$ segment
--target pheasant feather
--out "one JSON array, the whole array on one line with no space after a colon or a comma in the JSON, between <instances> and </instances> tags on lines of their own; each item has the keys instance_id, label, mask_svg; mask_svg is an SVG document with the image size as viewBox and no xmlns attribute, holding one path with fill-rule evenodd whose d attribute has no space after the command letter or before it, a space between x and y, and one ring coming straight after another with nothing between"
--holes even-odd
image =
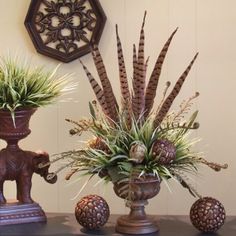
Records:
<instances>
[{"instance_id":1,"label":"pheasant feather","mask_svg":"<svg viewBox=\"0 0 236 236\"><path fill-rule=\"evenodd\" d=\"M145 116L146 118L149 114L153 106L155 97L156 95L156 91L158 84L160 75L161 75L162 66L172 39L177 31L178 28L177 27L175 31L174 31L166 42L159 55L156 61L156 63L155 65L147 86L145 96Z\"/></svg>"},{"instance_id":2,"label":"pheasant feather","mask_svg":"<svg viewBox=\"0 0 236 236\"><path fill-rule=\"evenodd\" d=\"M133 45L133 70L132 85L133 91L137 89L136 87L136 83L135 83L137 76L137 58L136 47L134 43ZM133 103L134 95L134 91L132 94L132 101Z\"/></svg>"},{"instance_id":3,"label":"pheasant feather","mask_svg":"<svg viewBox=\"0 0 236 236\"><path fill-rule=\"evenodd\" d=\"M89 71L88 70L86 66L85 66L81 60L80 61L81 65L82 65L85 72L88 78L92 88L99 103L101 107L105 114L109 116L109 111L107 109L105 98L102 90L100 86Z\"/></svg>"},{"instance_id":4,"label":"pheasant feather","mask_svg":"<svg viewBox=\"0 0 236 236\"><path fill-rule=\"evenodd\" d=\"M131 97L129 89L128 81L127 80L127 76L124 59L121 41L120 40L118 32L118 27L116 24L116 30L117 46L118 62L119 68L120 86L122 98L122 106L123 110L127 112L128 115L127 118L130 119L130 116L132 112L131 103Z\"/></svg>"},{"instance_id":5,"label":"pheasant feather","mask_svg":"<svg viewBox=\"0 0 236 236\"><path fill-rule=\"evenodd\" d=\"M136 47L134 43L133 46L133 82L135 77L136 79L137 75L137 58ZM134 83L133 86L134 88Z\"/></svg>"},{"instance_id":6,"label":"pheasant feather","mask_svg":"<svg viewBox=\"0 0 236 236\"><path fill-rule=\"evenodd\" d=\"M148 69L149 56L146 60L144 70L145 68L144 72L144 76L146 79L147 67Z\"/></svg>"},{"instance_id":7,"label":"pheasant feather","mask_svg":"<svg viewBox=\"0 0 236 236\"><path fill-rule=\"evenodd\" d=\"M144 110L145 100L144 101L145 83L145 75L146 67L145 69L144 49L144 43L145 39L144 32L144 27L146 15L146 12L145 12L141 29L140 36L138 52L138 56L136 70L137 72L135 73L136 77L133 78L133 83L135 83L135 87L133 89L134 93L134 97L132 103L134 114L136 119L138 119L142 114Z\"/></svg>"},{"instance_id":8,"label":"pheasant feather","mask_svg":"<svg viewBox=\"0 0 236 236\"><path fill-rule=\"evenodd\" d=\"M103 62L102 58L97 46L95 45L92 52L93 59L101 82L105 99L108 112L108 116L113 120L116 121L118 117L118 107L116 99L113 92L112 87L107 75L104 63Z\"/></svg>"},{"instance_id":9,"label":"pheasant feather","mask_svg":"<svg viewBox=\"0 0 236 236\"><path fill-rule=\"evenodd\" d=\"M180 77L176 83L173 89L169 95L166 99L161 107L159 112L157 114L154 121L154 127L158 127L161 123L165 117L169 110L174 100L180 91L183 84L187 76L190 71L192 66L198 55L198 53L197 53L186 69Z\"/></svg>"}]
</instances>

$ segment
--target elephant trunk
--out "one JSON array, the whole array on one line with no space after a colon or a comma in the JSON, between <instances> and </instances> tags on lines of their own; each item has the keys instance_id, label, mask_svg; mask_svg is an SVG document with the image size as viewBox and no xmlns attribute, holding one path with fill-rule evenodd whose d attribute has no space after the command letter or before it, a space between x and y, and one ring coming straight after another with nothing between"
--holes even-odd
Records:
<instances>
[{"instance_id":1,"label":"elephant trunk","mask_svg":"<svg viewBox=\"0 0 236 236\"><path fill-rule=\"evenodd\" d=\"M56 173L49 173L49 169L51 162L50 162L48 153L47 153L43 151L39 151L35 153L33 153L34 157L33 156L33 161L35 168L35 172L37 173L45 179L45 181L51 184L52 184L56 183L57 179L57 177Z\"/></svg>"},{"instance_id":2,"label":"elephant trunk","mask_svg":"<svg viewBox=\"0 0 236 236\"><path fill-rule=\"evenodd\" d=\"M51 184L52 184L56 183L57 179L57 175L56 174L52 172L53 173L47 173L44 177L45 181Z\"/></svg>"}]
</instances>

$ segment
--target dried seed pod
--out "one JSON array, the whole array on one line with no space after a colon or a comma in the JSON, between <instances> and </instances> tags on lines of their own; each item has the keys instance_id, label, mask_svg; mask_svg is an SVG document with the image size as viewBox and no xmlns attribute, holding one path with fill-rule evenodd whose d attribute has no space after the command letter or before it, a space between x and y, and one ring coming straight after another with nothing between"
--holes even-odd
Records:
<instances>
[{"instance_id":1,"label":"dried seed pod","mask_svg":"<svg viewBox=\"0 0 236 236\"><path fill-rule=\"evenodd\" d=\"M88 145L89 145L90 148L99 150L103 151L108 154L112 153L111 152L109 148L105 142L104 141L104 140L98 137L90 141Z\"/></svg>"},{"instance_id":2,"label":"dried seed pod","mask_svg":"<svg viewBox=\"0 0 236 236\"><path fill-rule=\"evenodd\" d=\"M146 150L146 146L142 143L140 142L136 142L132 144L129 152L129 156L132 161L137 164L138 164L142 163L145 157Z\"/></svg>"},{"instance_id":3,"label":"dried seed pod","mask_svg":"<svg viewBox=\"0 0 236 236\"><path fill-rule=\"evenodd\" d=\"M96 230L100 228L105 225L108 220L110 213L109 207L106 201L101 197L97 195L90 195L83 197L77 204L75 210L75 216L79 224L85 228L91 230Z\"/></svg>"},{"instance_id":4,"label":"dried seed pod","mask_svg":"<svg viewBox=\"0 0 236 236\"><path fill-rule=\"evenodd\" d=\"M153 143L152 148L152 153L153 157L157 160L159 164L164 165L170 164L175 158L176 156L176 149L173 143L170 141L166 139L162 139L164 140L157 140Z\"/></svg>"},{"instance_id":5,"label":"dried seed pod","mask_svg":"<svg viewBox=\"0 0 236 236\"><path fill-rule=\"evenodd\" d=\"M193 225L199 230L203 232L209 233L216 232L224 223L226 215L225 212L224 206L217 200L213 198L209 197L205 197L196 201L192 206L190 212L190 218Z\"/></svg>"}]
</instances>

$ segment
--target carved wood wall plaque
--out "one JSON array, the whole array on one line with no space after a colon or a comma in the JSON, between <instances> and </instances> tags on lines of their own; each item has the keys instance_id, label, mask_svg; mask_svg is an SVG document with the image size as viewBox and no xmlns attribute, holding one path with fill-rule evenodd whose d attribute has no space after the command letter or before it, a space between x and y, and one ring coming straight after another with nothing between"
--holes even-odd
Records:
<instances>
[{"instance_id":1,"label":"carved wood wall plaque","mask_svg":"<svg viewBox=\"0 0 236 236\"><path fill-rule=\"evenodd\" d=\"M90 47L92 43L98 44L99 41L106 22L106 16L98 0L31 0L27 15L25 19L25 25L36 49L40 53L64 62L69 62L90 52Z\"/></svg>"}]
</instances>

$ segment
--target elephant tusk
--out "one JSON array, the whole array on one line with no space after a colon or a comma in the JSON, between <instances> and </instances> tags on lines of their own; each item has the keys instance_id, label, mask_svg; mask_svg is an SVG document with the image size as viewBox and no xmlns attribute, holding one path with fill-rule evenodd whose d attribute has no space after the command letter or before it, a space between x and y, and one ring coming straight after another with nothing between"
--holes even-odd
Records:
<instances>
[{"instance_id":1,"label":"elephant tusk","mask_svg":"<svg viewBox=\"0 0 236 236\"><path fill-rule=\"evenodd\" d=\"M38 168L42 169L43 168L49 166L50 166L50 162L46 162L48 163L42 163L38 164Z\"/></svg>"}]
</instances>

